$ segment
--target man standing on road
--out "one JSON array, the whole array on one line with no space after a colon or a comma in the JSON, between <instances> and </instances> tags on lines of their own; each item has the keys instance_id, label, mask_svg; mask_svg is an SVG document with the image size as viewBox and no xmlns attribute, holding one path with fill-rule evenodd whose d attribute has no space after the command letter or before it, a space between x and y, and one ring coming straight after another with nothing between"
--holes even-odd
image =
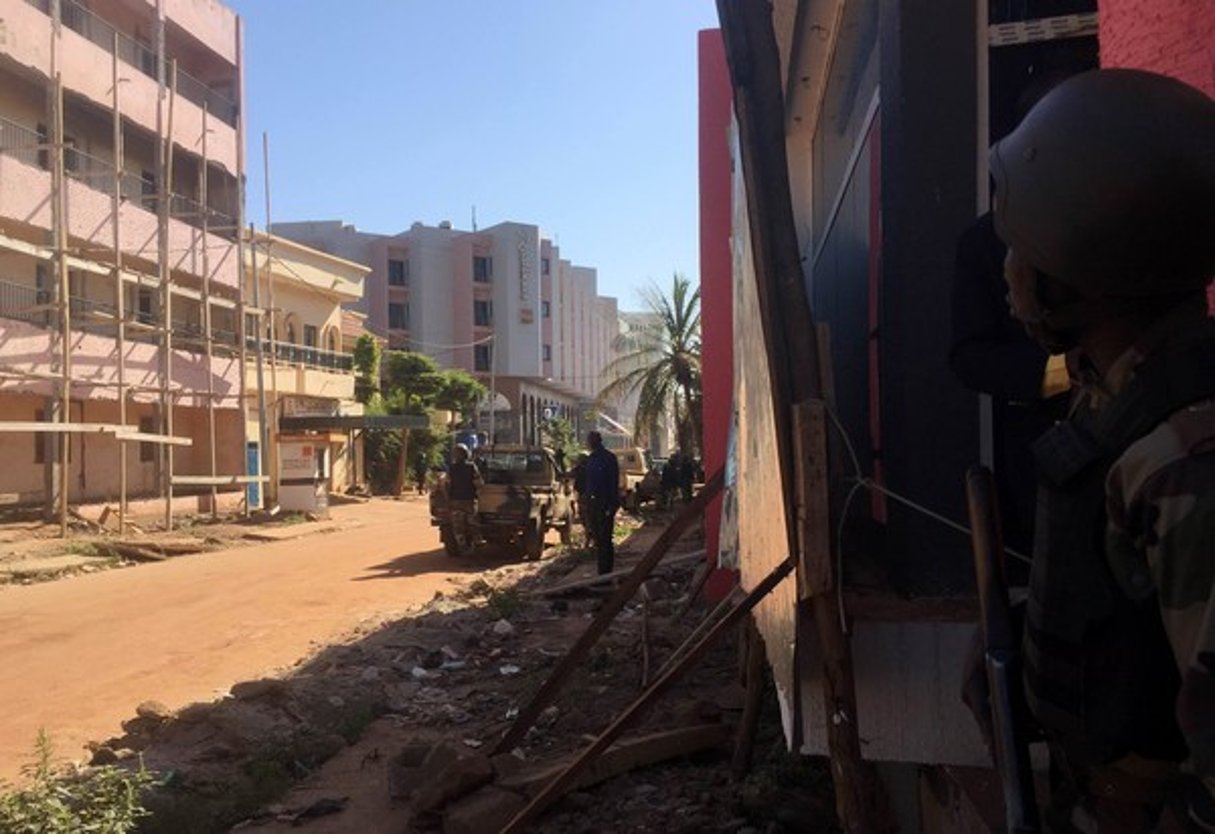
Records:
<instances>
[{"instance_id":1,"label":"man standing on road","mask_svg":"<svg viewBox=\"0 0 1215 834\"><path fill-rule=\"evenodd\" d=\"M447 494L453 531L462 550L470 550L477 539L478 488L482 485L482 478L475 464L471 461L468 447L464 444L459 443L454 446L452 462L447 477Z\"/></svg>"},{"instance_id":2,"label":"man standing on road","mask_svg":"<svg viewBox=\"0 0 1215 834\"><path fill-rule=\"evenodd\" d=\"M587 521L597 553L598 572L602 575L612 571L614 564L614 545L613 540L614 520L619 504L619 476L618 463L615 455L604 447L601 434L597 431L590 431L586 439L591 452L586 461L586 474Z\"/></svg>"},{"instance_id":3,"label":"man standing on road","mask_svg":"<svg viewBox=\"0 0 1215 834\"><path fill-rule=\"evenodd\" d=\"M1215 267L1215 101L1175 79L1136 70L1100 70L1073 77L1052 90L990 154L996 189L995 227L1009 247L1005 270L1013 313L1052 355L1079 349L1084 385L1070 416L1034 444L1040 494L1023 650L1025 689L1029 709L1051 743L1054 780L1049 831L1110 833L1215 831L1215 381L1215 323L1209 317L1205 292Z\"/></svg>"}]
</instances>

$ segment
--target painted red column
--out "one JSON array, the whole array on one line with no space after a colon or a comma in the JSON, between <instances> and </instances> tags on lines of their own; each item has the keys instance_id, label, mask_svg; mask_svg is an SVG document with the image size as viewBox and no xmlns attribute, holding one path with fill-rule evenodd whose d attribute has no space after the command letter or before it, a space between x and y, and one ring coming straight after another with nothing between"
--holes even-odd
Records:
<instances>
[{"instance_id":1,"label":"painted red column","mask_svg":"<svg viewBox=\"0 0 1215 834\"><path fill-rule=\"evenodd\" d=\"M731 164L729 144L732 104L728 69L720 30L705 30L698 32L700 272L702 337L703 423L703 465L707 476L724 464L733 400L732 259L730 245L731 221ZM719 496L706 510L706 558L715 563L718 554L722 500ZM737 582L737 573L729 570L713 570L705 588L710 599L723 597Z\"/></svg>"},{"instance_id":2,"label":"painted red column","mask_svg":"<svg viewBox=\"0 0 1215 834\"><path fill-rule=\"evenodd\" d=\"M1098 0L1100 59L1102 66L1146 69L1175 77L1215 97L1215 4L1209 0ZM1210 308L1215 313L1215 283L1207 289Z\"/></svg>"}]
</instances>

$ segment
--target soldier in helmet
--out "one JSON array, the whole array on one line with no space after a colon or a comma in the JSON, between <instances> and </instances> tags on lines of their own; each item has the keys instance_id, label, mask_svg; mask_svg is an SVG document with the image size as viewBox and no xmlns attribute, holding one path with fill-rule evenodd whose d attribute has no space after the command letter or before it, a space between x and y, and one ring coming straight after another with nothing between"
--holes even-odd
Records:
<instances>
[{"instance_id":1,"label":"soldier in helmet","mask_svg":"<svg viewBox=\"0 0 1215 834\"><path fill-rule=\"evenodd\" d=\"M476 465L471 459L468 446L458 442L453 449L452 460L447 477L447 494L453 530L461 549L466 550L471 549L478 535L477 515L478 511L477 498L482 479Z\"/></svg>"},{"instance_id":2,"label":"soldier in helmet","mask_svg":"<svg viewBox=\"0 0 1215 834\"><path fill-rule=\"evenodd\" d=\"M1013 313L1051 354L1078 349L1085 379L1069 417L1035 443L1039 497L1024 644L1025 690L1029 709L1051 744L1055 779L1051 830L1088 832L1215 831L1215 373L1215 323L1208 316L1205 289L1215 271L1215 104L1207 95L1173 79L1136 70L1099 70L1073 77L1053 89L991 153L997 231L1009 248L1004 271Z\"/></svg>"}]
</instances>

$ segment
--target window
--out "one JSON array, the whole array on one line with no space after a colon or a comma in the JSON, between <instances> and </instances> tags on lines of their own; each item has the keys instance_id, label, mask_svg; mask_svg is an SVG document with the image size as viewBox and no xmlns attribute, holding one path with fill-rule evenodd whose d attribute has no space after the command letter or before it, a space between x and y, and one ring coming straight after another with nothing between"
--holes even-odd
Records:
<instances>
[{"instance_id":1,"label":"window","mask_svg":"<svg viewBox=\"0 0 1215 834\"><path fill-rule=\"evenodd\" d=\"M474 370L484 372L491 370L492 360L492 345L486 344L474 346Z\"/></svg>"},{"instance_id":2,"label":"window","mask_svg":"<svg viewBox=\"0 0 1215 834\"><path fill-rule=\"evenodd\" d=\"M408 283L409 275L409 261L400 259L388 259L388 283L392 286L403 286Z\"/></svg>"},{"instance_id":3,"label":"window","mask_svg":"<svg viewBox=\"0 0 1215 834\"><path fill-rule=\"evenodd\" d=\"M403 330L408 329L409 325L409 316L408 305L403 303L390 303L388 305L388 325L390 329Z\"/></svg>"},{"instance_id":4,"label":"window","mask_svg":"<svg viewBox=\"0 0 1215 834\"><path fill-rule=\"evenodd\" d=\"M551 344L542 344L542 357L543 361L548 362L552 361L552 353Z\"/></svg>"},{"instance_id":5,"label":"window","mask_svg":"<svg viewBox=\"0 0 1215 834\"><path fill-rule=\"evenodd\" d=\"M318 331L316 326L310 325L303 325L304 346L314 348L318 346Z\"/></svg>"},{"instance_id":6,"label":"window","mask_svg":"<svg viewBox=\"0 0 1215 834\"><path fill-rule=\"evenodd\" d=\"M546 257L541 259L541 268L542 275L550 275L550 259Z\"/></svg>"},{"instance_id":7,"label":"window","mask_svg":"<svg viewBox=\"0 0 1215 834\"><path fill-rule=\"evenodd\" d=\"M152 288L142 287L138 287L136 295L136 319L145 324L155 324L155 294Z\"/></svg>"},{"instance_id":8,"label":"window","mask_svg":"<svg viewBox=\"0 0 1215 834\"><path fill-rule=\"evenodd\" d=\"M156 448L155 444L147 442L140 442L139 447L139 460L141 463L152 462L156 460ZM139 431L142 433L155 433L156 429L153 417L141 417L139 423Z\"/></svg>"},{"instance_id":9,"label":"window","mask_svg":"<svg viewBox=\"0 0 1215 834\"><path fill-rule=\"evenodd\" d=\"M487 256L474 256L473 263L473 281L480 283L489 283L492 278L492 258Z\"/></svg>"},{"instance_id":10,"label":"window","mask_svg":"<svg viewBox=\"0 0 1215 834\"><path fill-rule=\"evenodd\" d=\"M551 318L551 305L550 301L542 300L541 303L541 310L542 318Z\"/></svg>"},{"instance_id":11,"label":"window","mask_svg":"<svg viewBox=\"0 0 1215 834\"><path fill-rule=\"evenodd\" d=\"M337 338L335 329L331 328L328 333L327 342L327 349L332 353L337 353Z\"/></svg>"},{"instance_id":12,"label":"window","mask_svg":"<svg viewBox=\"0 0 1215 834\"><path fill-rule=\"evenodd\" d=\"M294 322L288 321L286 325L286 336L285 341L289 344L296 345L296 331Z\"/></svg>"},{"instance_id":13,"label":"window","mask_svg":"<svg viewBox=\"0 0 1215 834\"><path fill-rule=\"evenodd\" d=\"M492 301L486 300L474 300L474 326L485 327L493 326L493 310Z\"/></svg>"}]
</instances>

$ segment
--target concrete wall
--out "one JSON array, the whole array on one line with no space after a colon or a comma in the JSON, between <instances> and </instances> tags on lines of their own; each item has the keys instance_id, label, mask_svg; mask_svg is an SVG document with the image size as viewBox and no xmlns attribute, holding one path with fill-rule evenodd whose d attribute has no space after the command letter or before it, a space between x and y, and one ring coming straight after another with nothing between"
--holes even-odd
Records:
<instances>
[{"instance_id":1,"label":"concrete wall","mask_svg":"<svg viewBox=\"0 0 1215 834\"><path fill-rule=\"evenodd\" d=\"M134 497L158 494L161 486L153 446L133 442L120 443L112 434L76 434L70 436L69 467L69 500L73 503L101 501L115 503L119 500L119 454L126 453L128 495ZM41 501L44 494L45 466L35 462L36 434L0 432L0 454L6 462L0 476L0 494L8 502L35 503ZM174 473L179 474L210 474L210 462L208 418L204 408L177 408L174 413L174 434L195 438L194 446L174 448ZM243 428L238 410L229 408L216 410L217 471L221 474L243 473ZM43 398L25 393L5 393L0 396L0 421L32 421L45 406ZM74 422L119 423L117 402L97 400L79 401L73 400L71 417ZM144 420L155 419L153 405L141 403L128 406L127 423L136 427ZM150 452L153 460L140 460Z\"/></svg>"},{"instance_id":2,"label":"concrete wall","mask_svg":"<svg viewBox=\"0 0 1215 834\"><path fill-rule=\"evenodd\" d=\"M212 377L215 392L225 398L217 403L222 408L236 409L238 405L240 378L239 358L216 355L209 372L205 355L181 350L173 350L171 384L183 392L176 400L182 407L204 407L208 374ZM95 399L116 399L117 363L117 342L109 336L73 331L71 335L72 375L77 382L73 395ZM0 347L6 368L24 373L41 374L50 373L53 348L50 331L25 322L0 318ZM160 348L155 344L128 342L125 347L126 384L131 387L130 398L136 401L151 402L158 396L152 391L160 381ZM40 394L50 394L50 384L0 377L0 393L33 390Z\"/></svg>"}]
</instances>

